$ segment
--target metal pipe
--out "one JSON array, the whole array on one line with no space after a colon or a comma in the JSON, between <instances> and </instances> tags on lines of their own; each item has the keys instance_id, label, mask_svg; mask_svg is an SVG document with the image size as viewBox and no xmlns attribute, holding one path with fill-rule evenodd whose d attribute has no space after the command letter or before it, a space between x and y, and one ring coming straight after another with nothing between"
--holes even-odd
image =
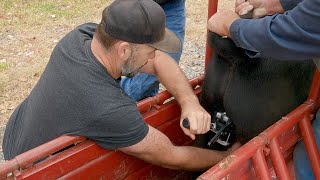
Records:
<instances>
[{"instance_id":1,"label":"metal pipe","mask_svg":"<svg viewBox=\"0 0 320 180\"><path fill-rule=\"evenodd\" d=\"M287 166L281 151L277 138L273 138L270 143L270 155L272 163L276 173L279 180L290 180L290 178Z\"/></svg>"},{"instance_id":2,"label":"metal pipe","mask_svg":"<svg viewBox=\"0 0 320 180\"><path fill-rule=\"evenodd\" d=\"M257 178L263 180L271 180L270 172L269 171L266 161L263 151L263 148L259 148L253 157L253 165L256 172Z\"/></svg>"},{"instance_id":3,"label":"metal pipe","mask_svg":"<svg viewBox=\"0 0 320 180\"><path fill-rule=\"evenodd\" d=\"M314 137L310 122L310 117L307 115L306 114L303 120L299 122L299 128L300 128L303 139L304 145L305 143L306 151L307 151L311 166L314 173L316 179L320 179L320 156L319 151L317 147L317 145L315 141L315 137Z\"/></svg>"}]
</instances>

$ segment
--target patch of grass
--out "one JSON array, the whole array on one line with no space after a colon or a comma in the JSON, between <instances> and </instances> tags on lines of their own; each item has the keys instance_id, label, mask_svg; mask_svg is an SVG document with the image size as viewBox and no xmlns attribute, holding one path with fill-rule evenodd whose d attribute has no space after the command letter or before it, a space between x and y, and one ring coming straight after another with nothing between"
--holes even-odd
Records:
<instances>
[{"instance_id":1,"label":"patch of grass","mask_svg":"<svg viewBox=\"0 0 320 180\"><path fill-rule=\"evenodd\" d=\"M110 4L111 0L104 1L100 0L93 1L79 0L27 0L3 0L0 3L0 14L3 14L4 18L4 21L10 21L9 25L10 24L20 29L25 25L32 26L36 25L38 26L52 21L62 23L66 23L71 22L80 17L91 17L97 13L101 13L102 8L103 8L108 4ZM5 26L9 24L0 19L0 24ZM88 6L92 7L88 11Z\"/></svg>"},{"instance_id":2,"label":"patch of grass","mask_svg":"<svg viewBox=\"0 0 320 180\"><path fill-rule=\"evenodd\" d=\"M0 72L1 72L10 68L10 63L6 62L0 62Z\"/></svg>"}]
</instances>

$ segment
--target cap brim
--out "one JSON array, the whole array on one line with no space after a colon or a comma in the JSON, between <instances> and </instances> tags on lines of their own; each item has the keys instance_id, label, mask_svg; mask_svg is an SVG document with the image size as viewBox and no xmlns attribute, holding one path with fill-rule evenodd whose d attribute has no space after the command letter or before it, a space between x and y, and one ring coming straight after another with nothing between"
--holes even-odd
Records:
<instances>
[{"instance_id":1,"label":"cap brim","mask_svg":"<svg viewBox=\"0 0 320 180\"><path fill-rule=\"evenodd\" d=\"M166 30L165 34L164 39L159 42L155 43L149 44L148 45L153 47L161 51L168 53L176 53L180 51L181 49L182 44L180 40L177 35L173 32L166 28Z\"/></svg>"}]
</instances>

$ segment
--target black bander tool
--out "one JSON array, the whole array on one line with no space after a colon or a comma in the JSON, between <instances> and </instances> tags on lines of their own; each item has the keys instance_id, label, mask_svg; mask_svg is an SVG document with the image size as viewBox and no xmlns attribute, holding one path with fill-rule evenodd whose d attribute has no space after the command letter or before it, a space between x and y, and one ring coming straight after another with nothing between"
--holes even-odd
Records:
<instances>
[{"instance_id":1,"label":"black bander tool","mask_svg":"<svg viewBox=\"0 0 320 180\"><path fill-rule=\"evenodd\" d=\"M218 143L223 146L228 146L230 145L229 140L229 138L234 128L234 125L231 119L231 118L228 117L225 112L215 112L214 115L210 128L210 132L211 131L215 134L207 144L208 147L211 147L214 143ZM190 128L189 119L187 118L182 121L182 126L189 129Z\"/></svg>"}]
</instances>

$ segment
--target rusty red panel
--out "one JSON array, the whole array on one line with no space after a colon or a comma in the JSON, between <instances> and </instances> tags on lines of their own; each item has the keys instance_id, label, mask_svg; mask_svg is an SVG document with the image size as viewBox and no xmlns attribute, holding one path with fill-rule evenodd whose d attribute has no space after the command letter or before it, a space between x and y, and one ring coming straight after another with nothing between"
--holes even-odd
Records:
<instances>
[{"instance_id":1,"label":"rusty red panel","mask_svg":"<svg viewBox=\"0 0 320 180\"><path fill-rule=\"evenodd\" d=\"M147 163L118 151L113 153L104 155L87 163L71 172L60 178L64 179L123 179L128 175L148 165Z\"/></svg>"},{"instance_id":2,"label":"rusty red panel","mask_svg":"<svg viewBox=\"0 0 320 180\"><path fill-rule=\"evenodd\" d=\"M84 140L86 138L80 137L61 136L61 137L55 139L36 148L26 152L17 156L13 159L4 163L0 164L0 175L5 175L9 173L19 169L23 169L28 165L32 164L32 163L41 159L59 150L69 146L73 144Z\"/></svg>"},{"instance_id":3,"label":"rusty red panel","mask_svg":"<svg viewBox=\"0 0 320 180\"><path fill-rule=\"evenodd\" d=\"M141 180L160 179L176 179L187 180L191 180L195 179L195 178L191 172L181 171L175 170L171 170L163 168L156 166L150 165L146 167L137 171L124 179L129 180L137 180L137 179Z\"/></svg>"},{"instance_id":4,"label":"rusty red panel","mask_svg":"<svg viewBox=\"0 0 320 180\"><path fill-rule=\"evenodd\" d=\"M151 110L143 114L143 116L146 122L150 125L154 127L156 127L164 123L170 119L177 118L175 117L180 117L180 109L179 105L175 102L170 102L164 106L159 107L158 109L154 108Z\"/></svg>"},{"instance_id":5,"label":"rusty red panel","mask_svg":"<svg viewBox=\"0 0 320 180\"><path fill-rule=\"evenodd\" d=\"M36 164L32 167L27 169L20 174L23 179L55 179L64 175L78 168L84 164L91 161L91 160L95 159L104 154L109 154L113 152L113 151L103 149L90 140L81 143L62 152L50 157L46 160Z\"/></svg>"}]
</instances>

